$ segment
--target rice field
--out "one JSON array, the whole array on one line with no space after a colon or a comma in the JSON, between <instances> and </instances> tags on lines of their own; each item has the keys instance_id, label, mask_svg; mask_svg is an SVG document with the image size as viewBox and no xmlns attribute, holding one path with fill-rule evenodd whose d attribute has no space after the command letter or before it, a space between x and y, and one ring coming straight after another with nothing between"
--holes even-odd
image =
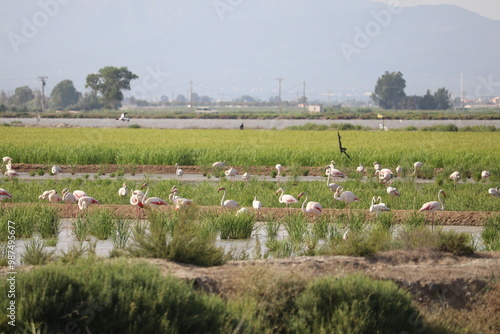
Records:
<instances>
[{"instance_id":1,"label":"rice field","mask_svg":"<svg viewBox=\"0 0 500 334\"><path fill-rule=\"evenodd\" d=\"M341 167L356 167L361 161L368 166L374 161L394 168L398 165L412 166L414 161L421 161L434 168L450 168L465 171L480 171L488 168L494 176L499 174L498 162L500 157L500 132L486 133L408 132L346 131L341 132L343 144L352 160L340 154L336 131L248 130L179 130L80 128L67 129L49 128L25 128L3 127L0 145L1 155L13 158L15 163L31 163L77 165L94 164L116 164L121 165L136 164L159 165L190 165L209 166L215 161L227 161L227 165L242 166L273 166L277 163L287 166L326 166L333 158Z\"/></svg>"}]
</instances>

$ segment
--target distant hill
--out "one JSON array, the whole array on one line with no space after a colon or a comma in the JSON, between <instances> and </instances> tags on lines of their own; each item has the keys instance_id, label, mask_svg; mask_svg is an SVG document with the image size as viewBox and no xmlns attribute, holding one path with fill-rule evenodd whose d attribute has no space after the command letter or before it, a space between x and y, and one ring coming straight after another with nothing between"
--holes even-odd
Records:
<instances>
[{"instance_id":1,"label":"distant hill","mask_svg":"<svg viewBox=\"0 0 500 334\"><path fill-rule=\"evenodd\" d=\"M12 13L0 26L2 55L0 65L0 90L11 90L23 84L39 87L36 76L48 75L46 94L61 80L72 79L79 91L84 91L85 77L104 66L126 66L141 77L132 84L132 93L139 98L153 99L165 95L187 94L190 80L197 94L229 100L245 95L266 99L278 95L278 77L282 77L282 99L294 99L302 94L304 80L308 99L326 99L326 93L341 95L343 99L372 91L378 77L386 71L401 71L407 83L406 93L424 95L427 89L435 90L444 86L456 96L460 96L460 76L464 75L464 89L469 97L480 95L500 95L500 70L498 63L500 52L500 21L493 21L453 5L392 8L380 3L366 0L324 0L306 1L266 0L238 1L217 0L204 2L179 0L138 2L131 0L112 2L96 1L62 3L49 11L32 3L28 9L24 4L10 2L8 10ZM26 25L43 16L45 12L47 19L29 39L23 35ZM13 47L12 37L17 35L28 41Z\"/></svg>"}]
</instances>

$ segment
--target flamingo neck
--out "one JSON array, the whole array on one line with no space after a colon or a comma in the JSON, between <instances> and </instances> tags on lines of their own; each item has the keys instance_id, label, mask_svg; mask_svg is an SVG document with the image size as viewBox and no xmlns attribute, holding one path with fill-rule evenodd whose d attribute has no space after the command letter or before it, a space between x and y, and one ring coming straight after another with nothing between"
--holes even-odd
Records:
<instances>
[{"instance_id":1,"label":"flamingo neck","mask_svg":"<svg viewBox=\"0 0 500 334\"><path fill-rule=\"evenodd\" d=\"M145 200L146 202L148 191L149 193L149 186L148 186L146 191L141 201L142 204L144 204Z\"/></svg>"},{"instance_id":2,"label":"flamingo neck","mask_svg":"<svg viewBox=\"0 0 500 334\"><path fill-rule=\"evenodd\" d=\"M444 208L444 203L442 202L441 193L440 191L438 194L438 200L441 206L441 210L443 210L444 212L445 206Z\"/></svg>"},{"instance_id":3,"label":"flamingo neck","mask_svg":"<svg viewBox=\"0 0 500 334\"><path fill-rule=\"evenodd\" d=\"M225 205L224 204L224 200L226 195L226 190L223 190L223 196L221 200L221 206Z\"/></svg>"},{"instance_id":4,"label":"flamingo neck","mask_svg":"<svg viewBox=\"0 0 500 334\"><path fill-rule=\"evenodd\" d=\"M308 195L306 193L305 195L305 199L302 204L302 208L301 208L303 212L305 212L305 208L304 208L306 203L308 199Z\"/></svg>"}]
</instances>

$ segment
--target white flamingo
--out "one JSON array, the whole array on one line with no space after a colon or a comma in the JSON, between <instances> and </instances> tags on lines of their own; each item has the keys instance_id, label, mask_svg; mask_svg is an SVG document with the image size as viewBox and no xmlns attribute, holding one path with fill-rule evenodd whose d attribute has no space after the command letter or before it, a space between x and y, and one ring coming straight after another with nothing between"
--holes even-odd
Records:
<instances>
[{"instance_id":1,"label":"white flamingo","mask_svg":"<svg viewBox=\"0 0 500 334\"><path fill-rule=\"evenodd\" d=\"M489 171L485 170L483 172L482 170L481 177L481 178L486 180L487 179L490 177L491 173Z\"/></svg>"},{"instance_id":2,"label":"white flamingo","mask_svg":"<svg viewBox=\"0 0 500 334\"><path fill-rule=\"evenodd\" d=\"M223 168L225 167L225 163L227 162L223 161L221 162L219 161L214 163L213 162L212 167L217 168Z\"/></svg>"},{"instance_id":3,"label":"white flamingo","mask_svg":"<svg viewBox=\"0 0 500 334\"><path fill-rule=\"evenodd\" d=\"M61 167L57 165L53 165L51 169L51 171L52 175L56 175L56 176L63 171Z\"/></svg>"},{"instance_id":4,"label":"white flamingo","mask_svg":"<svg viewBox=\"0 0 500 334\"><path fill-rule=\"evenodd\" d=\"M391 170L386 168L383 169L375 171L375 175L377 175L378 173L379 178L379 182L385 184L390 184L392 180L393 176L393 174Z\"/></svg>"},{"instance_id":5,"label":"white flamingo","mask_svg":"<svg viewBox=\"0 0 500 334\"><path fill-rule=\"evenodd\" d=\"M389 195L393 197L400 197L400 193L396 187L388 187L386 190Z\"/></svg>"},{"instance_id":6,"label":"white flamingo","mask_svg":"<svg viewBox=\"0 0 500 334\"><path fill-rule=\"evenodd\" d=\"M303 196L305 196L305 199L302 205L301 209L304 214L312 216L313 218L322 214L322 205L318 202L314 202L314 201L307 202L308 197L307 193L303 192L302 192L298 195L297 199L299 199Z\"/></svg>"},{"instance_id":7,"label":"white flamingo","mask_svg":"<svg viewBox=\"0 0 500 334\"><path fill-rule=\"evenodd\" d=\"M283 203L288 209L288 205L291 204L298 203L298 200L293 196L288 194L284 194L284 190L281 188L279 188L276 192L277 195L280 191L281 193L279 197L279 203Z\"/></svg>"},{"instance_id":8,"label":"white flamingo","mask_svg":"<svg viewBox=\"0 0 500 334\"><path fill-rule=\"evenodd\" d=\"M219 189L218 187L218 192L223 191L223 196L220 203L221 203L221 206L224 207L232 209L236 209L240 207L238 203L239 202L237 202L233 200L225 200L226 195L226 191L225 187L220 187Z\"/></svg>"},{"instance_id":9,"label":"white flamingo","mask_svg":"<svg viewBox=\"0 0 500 334\"><path fill-rule=\"evenodd\" d=\"M497 188L490 188L488 191L489 194L494 197L500 197L500 187L495 187Z\"/></svg>"},{"instance_id":10,"label":"white flamingo","mask_svg":"<svg viewBox=\"0 0 500 334\"><path fill-rule=\"evenodd\" d=\"M376 198L375 195L372 199L371 205L369 211L370 212L377 212L377 214L382 211L390 211L386 204L381 202L381 197ZM376 203L378 199L379 203Z\"/></svg>"},{"instance_id":11,"label":"white flamingo","mask_svg":"<svg viewBox=\"0 0 500 334\"><path fill-rule=\"evenodd\" d=\"M225 175L230 177L231 181L233 181L234 183L235 178L238 173L238 172L234 167L230 167L229 169L225 171Z\"/></svg>"},{"instance_id":12,"label":"white flamingo","mask_svg":"<svg viewBox=\"0 0 500 334\"><path fill-rule=\"evenodd\" d=\"M174 190L173 188L170 195L169 193L169 200L176 206L175 209L177 211L183 207L190 205L191 205L195 202L191 199L189 199L178 196L178 190L176 186Z\"/></svg>"},{"instance_id":13,"label":"white flamingo","mask_svg":"<svg viewBox=\"0 0 500 334\"><path fill-rule=\"evenodd\" d=\"M118 195L122 197L128 196L129 192L129 190L126 184L127 183L123 183L121 188L118 191Z\"/></svg>"},{"instance_id":14,"label":"white flamingo","mask_svg":"<svg viewBox=\"0 0 500 334\"><path fill-rule=\"evenodd\" d=\"M374 175L377 175L377 170L378 172L381 168L381 165L376 161L373 163L374 167Z\"/></svg>"},{"instance_id":15,"label":"white flamingo","mask_svg":"<svg viewBox=\"0 0 500 334\"><path fill-rule=\"evenodd\" d=\"M180 168L179 167L178 163L175 164L176 170L176 176L182 178L182 177L184 173L184 171Z\"/></svg>"},{"instance_id":16,"label":"white flamingo","mask_svg":"<svg viewBox=\"0 0 500 334\"><path fill-rule=\"evenodd\" d=\"M58 194L56 190L54 189L55 190L51 190L48 195L47 198L50 204L51 203L56 203L61 201L62 200L60 196Z\"/></svg>"},{"instance_id":17,"label":"white flamingo","mask_svg":"<svg viewBox=\"0 0 500 334\"><path fill-rule=\"evenodd\" d=\"M339 186L337 183L330 183L330 177L331 177L330 173L328 173L327 180L327 185L330 190L334 192L336 191Z\"/></svg>"},{"instance_id":18,"label":"white flamingo","mask_svg":"<svg viewBox=\"0 0 500 334\"><path fill-rule=\"evenodd\" d=\"M5 165L12 162L12 158L11 158L7 156L3 157L2 160L3 164L5 164Z\"/></svg>"},{"instance_id":19,"label":"white flamingo","mask_svg":"<svg viewBox=\"0 0 500 334\"><path fill-rule=\"evenodd\" d=\"M259 211L262 206L262 205L261 201L257 200L257 196L255 196L253 201L252 204L253 207L258 213Z\"/></svg>"},{"instance_id":20,"label":"white flamingo","mask_svg":"<svg viewBox=\"0 0 500 334\"><path fill-rule=\"evenodd\" d=\"M456 191L456 186L458 182L459 181L461 176L460 177L460 172L458 171L456 171L452 173L449 177L452 181L453 180L454 184L454 188Z\"/></svg>"},{"instance_id":21,"label":"white flamingo","mask_svg":"<svg viewBox=\"0 0 500 334\"><path fill-rule=\"evenodd\" d=\"M143 211L144 206L142 202L142 200L145 194L140 190L134 190L132 193L132 194L129 201L132 206L136 207L137 217L139 220L141 211Z\"/></svg>"},{"instance_id":22,"label":"white flamingo","mask_svg":"<svg viewBox=\"0 0 500 334\"><path fill-rule=\"evenodd\" d=\"M245 181L249 181L250 177L250 174L247 172L245 172L242 176L242 180Z\"/></svg>"},{"instance_id":23,"label":"white flamingo","mask_svg":"<svg viewBox=\"0 0 500 334\"><path fill-rule=\"evenodd\" d=\"M422 167L424 163L420 161L418 161L414 163L414 170L412 174L412 175L416 175L420 170Z\"/></svg>"},{"instance_id":24,"label":"white flamingo","mask_svg":"<svg viewBox=\"0 0 500 334\"><path fill-rule=\"evenodd\" d=\"M399 165L398 165L395 170L396 170L396 173L398 177L402 177L403 173L403 168Z\"/></svg>"},{"instance_id":25,"label":"white flamingo","mask_svg":"<svg viewBox=\"0 0 500 334\"><path fill-rule=\"evenodd\" d=\"M361 174L365 174L366 173L366 169L364 164L362 163L361 162L357 168L356 167L356 172Z\"/></svg>"},{"instance_id":26,"label":"white flamingo","mask_svg":"<svg viewBox=\"0 0 500 334\"><path fill-rule=\"evenodd\" d=\"M19 177L19 175L12 167L12 166L11 162L8 162L6 166L6 172L4 174L10 179L8 180L13 180L14 178Z\"/></svg>"},{"instance_id":27,"label":"white flamingo","mask_svg":"<svg viewBox=\"0 0 500 334\"><path fill-rule=\"evenodd\" d=\"M276 164L275 167L277 169L277 173L276 178L278 184L279 182L281 177L282 165L280 164Z\"/></svg>"},{"instance_id":28,"label":"white flamingo","mask_svg":"<svg viewBox=\"0 0 500 334\"><path fill-rule=\"evenodd\" d=\"M77 202L77 198L75 197L73 193L70 192L69 188L65 188L62 192L62 199L66 204L66 214L68 214L69 209L69 205Z\"/></svg>"}]
</instances>

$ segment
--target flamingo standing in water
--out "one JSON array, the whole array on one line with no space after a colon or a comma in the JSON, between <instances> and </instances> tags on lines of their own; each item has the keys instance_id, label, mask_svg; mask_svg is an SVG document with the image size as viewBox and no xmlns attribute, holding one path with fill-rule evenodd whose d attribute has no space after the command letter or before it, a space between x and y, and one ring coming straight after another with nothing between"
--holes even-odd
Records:
<instances>
[{"instance_id":1,"label":"flamingo standing in water","mask_svg":"<svg viewBox=\"0 0 500 334\"><path fill-rule=\"evenodd\" d=\"M238 173L238 172L235 168L231 167L229 169L225 171L225 175L230 177L231 181L233 181L234 183L235 178Z\"/></svg>"},{"instance_id":2,"label":"flamingo standing in water","mask_svg":"<svg viewBox=\"0 0 500 334\"><path fill-rule=\"evenodd\" d=\"M221 206L224 207L232 209L236 209L240 207L240 206L237 201L231 200L225 200L226 195L226 191L225 187L220 187L219 189L218 187L218 192L222 190L223 192L223 196L220 203L221 203Z\"/></svg>"},{"instance_id":3,"label":"flamingo standing in water","mask_svg":"<svg viewBox=\"0 0 500 334\"><path fill-rule=\"evenodd\" d=\"M176 170L176 176L182 178L184 171L180 168L179 167L178 163L175 164Z\"/></svg>"},{"instance_id":4,"label":"flamingo standing in water","mask_svg":"<svg viewBox=\"0 0 500 334\"><path fill-rule=\"evenodd\" d=\"M276 192L277 195L280 191L281 193L279 197L279 203L283 203L288 209L288 205L291 204L298 203L298 200L293 196L288 194L284 194L284 190L281 188L279 188Z\"/></svg>"},{"instance_id":5,"label":"flamingo standing in water","mask_svg":"<svg viewBox=\"0 0 500 334\"><path fill-rule=\"evenodd\" d=\"M279 182L281 177L282 165L280 164L276 164L275 167L277 169L277 173L276 178L278 184Z\"/></svg>"},{"instance_id":6,"label":"flamingo standing in water","mask_svg":"<svg viewBox=\"0 0 500 334\"><path fill-rule=\"evenodd\" d=\"M304 214L312 216L313 218L322 214L322 205L318 202L314 202L314 201L307 202L308 197L307 193L303 192L302 192L298 195L297 199L299 199L303 196L305 196L305 199L302 205L301 209Z\"/></svg>"},{"instance_id":7,"label":"flamingo standing in water","mask_svg":"<svg viewBox=\"0 0 500 334\"><path fill-rule=\"evenodd\" d=\"M456 187L458 180L459 182L460 176L460 172L458 171L456 171L452 173L449 177L452 181L453 180L454 184L454 188L456 191Z\"/></svg>"},{"instance_id":8,"label":"flamingo standing in water","mask_svg":"<svg viewBox=\"0 0 500 334\"><path fill-rule=\"evenodd\" d=\"M444 197L446 197L446 193L442 188L438 193L438 201L433 201L424 203L420 209L419 212L432 212L440 210L441 211L445 210L444 204L441 198L441 194ZM433 219L431 225L432 223L432 229L433 227Z\"/></svg>"},{"instance_id":9,"label":"flamingo standing in water","mask_svg":"<svg viewBox=\"0 0 500 334\"><path fill-rule=\"evenodd\" d=\"M343 187L339 186L334 194L334 199L345 202L346 204L346 212L349 212L349 203L353 203L354 202L359 201L359 199L353 192L349 191L343 191Z\"/></svg>"}]
</instances>

